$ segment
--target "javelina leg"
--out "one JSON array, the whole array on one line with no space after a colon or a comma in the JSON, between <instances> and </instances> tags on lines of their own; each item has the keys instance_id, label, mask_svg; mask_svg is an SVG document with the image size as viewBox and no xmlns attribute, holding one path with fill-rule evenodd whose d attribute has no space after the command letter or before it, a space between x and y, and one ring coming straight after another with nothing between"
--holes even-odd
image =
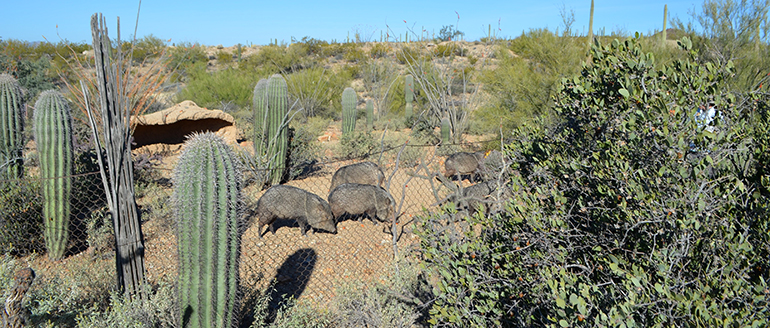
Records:
<instances>
[{"instance_id":1,"label":"javelina leg","mask_svg":"<svg viewBox=\"0 0 770 328\"><path fill-rule=\"evenodd\" d=\"M313 228L311 228L306 224L298 220L298 222L301 232L303 236L307 236L306 234L307 230L311 230Z\"/></svg>"}]
</instances>

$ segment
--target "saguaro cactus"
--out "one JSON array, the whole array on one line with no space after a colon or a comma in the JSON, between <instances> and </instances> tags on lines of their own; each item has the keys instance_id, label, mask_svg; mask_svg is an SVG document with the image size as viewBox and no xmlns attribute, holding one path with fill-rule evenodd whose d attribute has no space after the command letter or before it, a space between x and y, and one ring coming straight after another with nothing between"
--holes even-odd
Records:
<instances>
[{"instance_id":1,"label":"saguaro cactus","mask_svg":"<svg viewBox=\"0 0 770 328\"><path fill-rule=\"evenodd\" d=\"M405 75L405 91L404 89L405 96L405 117L408 118L413 115L413 107L412 103L414 98L414 80L412 75Z\"/></svg>"},{"instance_id":2,"label":"saguaro cactus","mask_svg":"<svg viewBox=\"0 0 770 328\"><path fill-rule=\"evenodd\" d=\"M351 132L355 129L356 111L357 97L356 93L353 88L349 87L343 90L342 97L342 114L343 118L342 127L342 134L345 135Z\"/></svg>"},{"instance_id":3,"label":"saguaro cactus","mask_svg":"<svg viewBox=\"0 0 770 328\"><path fill-rule=\"evenodd\" d=\"M667 4L664 4L664 10L663 27L661 39L664 45L667 39Z\"/></svg>"},{"instance_id":4,"label":"saguaro cactus","mask_svg":"<svg viewBox=\"0 0 770 328\"><path fill-rule=\"evenodd\" d=\"M589 48L593 42L593 29L594 9L594 0L592 0L591 3L590 10L590 14L588 32L588 42Z\"/></svg>"},{"instance_id":5,"label":"saguaro cactus","mask_svg":"<svg viewBox=\"0 0 770 328\"><path fill-rule=\"evenodd\" d=\"M177 226L179 268L178 285L181 327L234 327L238 305L238 280L242 223L239 219L242 213L242 179L233 150L219 137L212 133L202 133L194 136L187 141L173 175L175 189L173 196Z\"/></svg>"},{"instance_id":6,"label":"saguaro cactus","mask_svg":"<svg viewBox=\"0 0 770 328\"><path fill-rule=\"evenodd\" d=\"M24 103L21 88L18 82L10 74L0 74L0 178L19 178L23 173L23 154L22 154L24 143L23 135L24 117Z\"/></svg>"},{"instance_id":7,"label":"saguaro cactus","mask_svg":"<svg viewBox=\"0 0 770 328\"><path fill-rule=\"evenodd\" d=\"M374 112L373 105L373 101L369 98L366 102L366 115L367 129L371 131L373 128Z\"/></svg>"},{"instance_id":8,"label":"saguaro cactus","mask_svg":"<svg viewBox=\"0 0 770 328\"><path fill-rule=\"evenodd\" d=\"M266 97L267 79L260 79L254 88L252 101L253 103L254 127L254 138L253 142L254 146L255 154L262 155L264 151L266 139L265 136L266 114Z\"/></svg>"},{"instance_id":9,"label":"saguaro cactus","mask_svg":"<svg viewBox=\"0 0 770 328\"><path fill-rule=\"evenodd\" d=\"M283 178L286 167L288 144L288 114L289 110L288 99L288 87L284 78L279 74L275 74L267 80L260 80L254 88L253 99L255 122L255 137L254 144L256 156L264 158L271 170L267 179L273 184L279 184Z\"/></svg>"},{"instance_id":10,"label":"saguaro cactus","mask_svg":"<svg viewBox=\"0 0 770 328\"><path fill-rule=\"evenodd\" d=\"M441 121L441 125L440 129L441 137L442 144L447 145L450 143L450 122L448 118L444 117Z\"/></svg>"},{"instance_id":11,"label":"saguaro cactus","mask_svg":"<svg viewBox=\"0 0 770 328\"><path fill-rule=\"evenodd\" d=\"M40 175L42 179L43 197L44 236L49 258L57 260L63 257L65 253L69 234L68 230L70 213L70 199L72 187L71 176L73 165L73 136L71 112L66 100L58 91L48 90L41 93L35 105L33 116L34 126L33 130L40 163Z\"/></svg>"}]
</instances>

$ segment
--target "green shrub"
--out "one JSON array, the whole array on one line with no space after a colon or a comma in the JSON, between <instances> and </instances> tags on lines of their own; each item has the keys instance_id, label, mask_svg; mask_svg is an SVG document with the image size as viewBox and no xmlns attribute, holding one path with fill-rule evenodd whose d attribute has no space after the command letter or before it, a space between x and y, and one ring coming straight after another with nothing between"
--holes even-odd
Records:
<instances>
[{"instance_id":1,"label":"green shrub","mask_svg":"<svg viewBox=\"0 0 770 328\"><path fill-rule=\"evenodd\" d=\"M45 251L45 242L43 237L42 206L43 201L39 181L21 179L0 181L0 254L12 254L18 256L25 256L33 253Z\"/></svg>"},{"instance_id":2,"label":"green shrub","mask_svg":"<svg viewBox=\"0 0 770 328\"><path fill-rule=\"evenodd\" d=\"M317 161L319 148L316 138L318 134L307 128L302 124L297 124L296 127L289 129L289 146L288 153L289 179L292 180L309 173L312 171L312 167Z\"/></svg>"},{"instance_id":3,"label":"green shrub","mask_svg":"<svg viewBox=\"0 0 770 328\"><path fill-rule=\"evenodd\" d=\"M383 57L387 57L388 55L392 50L392 48L386 43L374 43L370 49L369 52L369 56L374 59L383 58Z\"/></svg>"},{"instance_id":4,"label":"green shrub","mask_svg":"<svg viewBox=\"0 0 770 328\"><path fill-rule=\"evenodd\" d=\"M395 51L395 56L400 64L416 65L420 60L423 56L422 52L418 49L407 45L405 45Z\"/></svg>"},{"instance_id":5,"label":"green shrub","mask_svg":"<svg viewBox=\"0 0 770 328\"><path fill-rule=\"evenodd\" d=\"M339 146L339 156L348 159L364 159L372 155L374 150L379 148L377 141L371 133L366 131L356 131L354 130L347 134L341 136Z\"/></svg>"},{"instance_id":6,"label":"green shrub","mask_svg":"<svg viewBox=\"0 0 770 328\"><path fill-rule=\"evenodd\" d=\"M191 72L196 67L204 67L208 61L205 51L204 46L196 43L182 43L171 48L170 53L170 61L168 65L169 69L174 73L170 80L174 81L185 81Z\"/></svg>"},{"instance_id":7,"label":"green shrub","mask_svg":"<svg viewBox=\"0 0 770 328\"><path fill-rule=\"evenodd\" d=\"M233 63L234 59L233 54L229 52L223 50L219 50L216 54L216 58L217 58L219 64L224 65L229 65Z\"/></svg>"},{"instance_id":8,"label":"green shrub","mask_svg":"<svg viewBox=\"0 0 770 328\"><path fill-rule=\"evenodd\" d=\"M433 56L438 57L462 56L468 52L458 44L454 42L450 42L444 43L439 44L432 49Z\"/></svg>"},{"instance_id":9,"label":"green shrub","mask_svg":"<svg viewBox=\"0 0 770 328\"><path fill-rule=\"evenodd\" d=\"M253 88L257 80L254 76L243 71L231 68L209 73L206 70L204 64L200 64L188 72L189 76L189 80L186 87L176 96L176 102L180 102L184 100L191 100L201 107L210 108L221 108L229 104L233 104L242 108L250 106Z\"/></svg>"},{"instance_id":10,"label":"green shrub","mask_svg":"<svg viewBox=\"0 0 770 328\"><path fill-rule=\"evenodd\" d=\"M159 58L164 51L166 47L166 43L161 39L151 34L137 40L134 44L132 55L134 63L140 63L144 62L148 60L155 59Z\"/></svg>"},{"instance_id":11,"label":"green shrub","mask_svg":"<svg viewBox=\"0 0 770 328\"><path fill-rule=\"evenodd\" d=\"M557 90L554 111L558 116L553 125L524 127L516 132L516 138L505 148L519 174L510 177L514 196L500 216L477 216L462 222L471 228L435 230L451 213L435 215L421 221L423 256L440 292L431 310L432 324L454 326L628 326L660 327L767 326L770 310L767 299L770 258L770 201L759 192L755 177L759 164L751 156L758 146L751 137L754 132L751 101L739 101L726 87L733 66L695 62L696 54L668 65L656 65L653 56L642 52L635 39L592 47L591 60L579 75L563 79ZM713 104L719 113L710 122L698 114L698 105ZM689 51L689 40L683 40L682 46Z\"/></svg>"},{"instance_id":12,"label":"green shrub","mask_svg":"<svg viewBox=\"0 0 770 328\"><path fill-rule=\"evenodd\" d=\"M122 327L161 328L166 327L171 328L176 327L175 311L176 301L173 283L161 283L154 292L148 292L150 296L148 300L141 300L139 299L131 300L118 293L112 293L110 296L110 302L108 307L101 309L82 315L77 318L77 327L82 328L124 328Z\"/></svg>"}]
</instances>

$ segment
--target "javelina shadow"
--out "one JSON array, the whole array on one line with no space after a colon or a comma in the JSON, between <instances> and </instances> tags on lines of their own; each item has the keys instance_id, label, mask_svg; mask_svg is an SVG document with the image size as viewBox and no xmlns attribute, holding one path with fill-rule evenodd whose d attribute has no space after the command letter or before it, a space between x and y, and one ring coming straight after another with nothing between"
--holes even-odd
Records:
<instances>
[{"instance_id":1,"label":"javelina shadow","mask_svg":"<svg viewBox=\"0 0 770 328\"><path fill-rule=\"evenodd\" d=\"M290 299L298 299L302 294L306 288L313 271L318 260L318 256L315 250L308 248L304 248L298 250L288 257L284 263L278 269L274 278L276 282L274 288L270 294L269 309L269 318L274 319L277 311L281 304Z\"/></svg>"}]
</instances>

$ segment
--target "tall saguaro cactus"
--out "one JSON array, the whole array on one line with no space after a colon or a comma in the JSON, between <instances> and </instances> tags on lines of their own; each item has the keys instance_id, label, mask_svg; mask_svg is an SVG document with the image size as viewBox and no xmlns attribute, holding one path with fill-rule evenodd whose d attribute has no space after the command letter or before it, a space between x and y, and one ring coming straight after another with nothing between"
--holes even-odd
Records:
<instances>
[{"instance_id":1,"label":"tall saguaro cactus","mask_svg":"<svg viewBox=\"0 0 770 328\"><path fill-rule=\"evenodd\" d=\"M405 91L404 89L405 97L405 117L408 118L413 115L413 104L412 104L414 97L414 77L410 74L405 76Z\"/></svg>"},{"instance_id":2,"label":"tall saguaro cactus","mask_svg":"<svg viewBox=\"0 0 770 328\"><path fill-rule=\"evenodd\" d=\"M0 178L18 178L22 176L23 172L23 153L24 140L23 136L24 116L24 103L21 88L18 82L10 74L0 74Z\"/></svg>"},{"instance_id":3,"label":"tall saguaro cactus","mask_svg":"<svg viewBox=\"0 0 770 328\"><path fill-rule=\"evenodd\" d=\"M357 96L355 91L352 87L348 87L343 90L342 97L342 116L343 120L342 125L342 134L345 135L350 133L355 129Z\"/></svg>"},{"instance_id":4,"label":"tall saguaro cactus","mask_svg":"<svg viewBox=\"0 0 770 328\"><path fill-rule=\"evenodd\" d=\"M252 101L253 105L254 123L254 146L255 154L262 155L264 151L266 138L265 139L266 112L266 97L267 79L260 79L254 88Z\"/></svg>"},{"instance_id":5,"label":"tall saguaro cactus","mask_svg":"<svg viewBox=\"0 0 770 328\"><path fill-rule=\"evenodd\" d=\"M661 39L664 45L667 39L667 4L664 4L663 27Z\"/></svg>"},{"instance_id":6,"label":"tall saguaro cactus","mask_svg":"<svg viewBox=\"0 0 770 328\"><path fill-rule=\"evenodd\" d=\"M591 0L590 13L589 23L588 34L588 42L589 48L593 42L593 30L594 10L594 0Z\"/></svg>"},{"instance_id":7,"label":"tall saguaro cactus","mask_svg":"<svg viewBox=\"0 0 770 328\"><path fill-rule=\"evenodd\" d=\"M450 122L449 118L445 117L441 119L441 123L440 130L442 144L447 145L450 143Z\"/></svg>"},{"instance_id":8,"label":"tall saguaro cactus","mask_svg":"<svg viewBox=\"0 0 770 328\"><path fill-rule=\"evenodd\" d=\"M40 162L40 175L42 179L43 197L44 236L49 258L57 260L63 257L65 253L69 234L68 230L70 211L70 197L72 188L71 175L73 167L73 136L71 111L64 97L58 91L48 90L41 93L35 105L33 116L34 126L33 130Z\"/></svg>"},{"instance_id":9,"label":"tall saguaro cactus","mask_svg":"<svg viewBox=\"0 0 770 328\"><path fill-rule=\"evenodd\" d=\"M255 155L266 159L265 161L271 169L268 179L273 185L280 183L284 176L286 169L288 146L288 123L289 119L288 88L286 81L280 74L275 74L267 80L260 80L255 87L253 97L255 124Z\"/></svg>"},{"instance_id":10,"label":"tall saguaro cactus","mask_svg":"<svg viewBox=\"0 0 770 328\"><path fill-rule=\"evenodd\" d=\"M174 192L173 197L177 226L179 267L178 286L181 327L233 327L236 322L236 311L238 307L238 281L242 224L239 220L242 214L241 199L242 180L234 153L221 137L209 132L195 135L188 140L174 172Z\"/></svg>"}]
</instances>

